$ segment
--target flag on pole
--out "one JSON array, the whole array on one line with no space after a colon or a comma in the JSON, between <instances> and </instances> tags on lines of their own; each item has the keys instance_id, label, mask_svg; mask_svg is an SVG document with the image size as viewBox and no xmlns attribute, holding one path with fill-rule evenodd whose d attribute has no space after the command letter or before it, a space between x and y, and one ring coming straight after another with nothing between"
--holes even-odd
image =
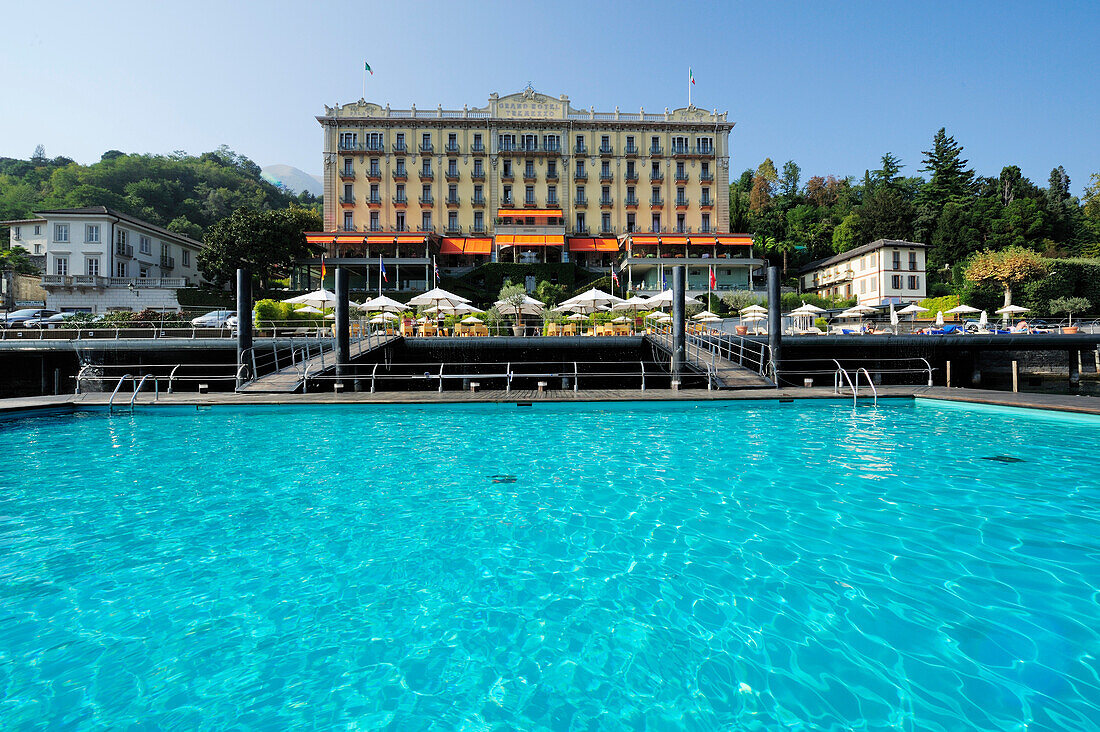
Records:
<instances>
[{"instance_id":1,"label":"flag on pole","mask_svg":"<svg viewBox=\"0 0 1100 732\"><path fill-rule=\"evenodd\" d=\"M436 286L437 286L440 278L440 272L437 264L436 259L433 255L433 266Z\"/></svg>"},{"instance_id":2,"label":"flag on pole","mask_svg":"<svg viewBox=\"0 0 1100 732\"><path fill-rule=\"evenodd\" d=\"M695 85L695 81L692 70L689 66L689 81L691 85Z\"/></svg>"},{"instance_id":3,"label":"flag on pole","mask_svg":"<svg viewBox=\"0 0 1100 732\"><path fill-rule=\"evenodd\" d=\"M712 291L716 289L716 281L715 270L713 266L711 266L709 276L709 287Z\"/></svg>"},{"instance_id":4,"label":"flag on pole","mask_svg":"<svg viewBox=\"0 0 1100 732\"><path fill-rule=\"evenodd\" d=\"M373 72L369 64L370 63L365 63L365 71L369 72L373 76Z\"/></svg>"},{"instance_id":5,"label":"flag on pole","mask_svg":"<svg viewBox=\"0 0 1100 732\"><path fill-rule=\"evenodd\" d=\"M662 290L667 290L668 288L667 282L667 278L663 272L662 273Z\"/></svg>"},{"instance_id":6,"label":"flag on pole","mask_svg":"<svg viewBox=\"0 0 1100 732\"><path fill-rule=\"evenodd\" d=\"M321 275L320 275L322 287L323 287L325 276L326 278L326 268L325 257L323 253L321 256Z\"/></svg>"},{"instance_id":7,"label":"flag on pole","mask_svg":"<svg viewBox=\"0 0 1100 732\"><path fill-rule=\"evenodd\" d=\"M613 286L618 287L620 286L619 278L615 269L614 264L611 267L611 279Z\"/></svg>"},{"instance_id":8,"label":"flag on pole","mask_svg":"<svg viewBox=\"0 0 1100 732\"><path fill-rule=\"evenodd\" d=\"M380 275L384 281L388 282L388 278L386 272L386 270L381 254L379 255L380 271Z\"/></svg>"}]
</instances>

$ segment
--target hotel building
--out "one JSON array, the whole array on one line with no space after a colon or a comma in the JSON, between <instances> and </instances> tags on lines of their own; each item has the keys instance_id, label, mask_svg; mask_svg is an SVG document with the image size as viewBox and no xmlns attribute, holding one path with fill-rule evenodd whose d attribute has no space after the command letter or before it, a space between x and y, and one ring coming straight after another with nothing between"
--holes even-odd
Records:
<instances>
[{"instance_id":1,"label":"hotel building","mask_svg":"<svg viewBox=\"0 0 1100 732\"><path fill-rule=\"evenodd\" d=\"M46 308L62 311L105 312L115 310L139 311L146 308L173 310L180 308L176 290L200 283L197 256L203 245L197 241L103 206L39 211L34 219L0 222L10 227L11 244L21 246L43 259L42 287L46 290Z\"/></svg>"},{"instance_id":2,"label":"hotel building","mask_svg":"<svg viewBox=\"0 0 1100 732\"><path fill-rule=\"evenodd\" d=\"M799 271L800 291L825 296L856 297L859 304L874 306L918 301L926 297L926 244L897 240L878 240L837 255L808 264Z\"/></svg>"},{"instance_id":3,"label":"hotel building","mask_svg":"<svg viewBox=\"0 0 1100 732\"><path fill-rule=\"evenodd\" d=\"M719 289L749 286L751 270L763 262L752 257L750 236L728 233L729 134L733 126L725 114L691 107L655 113L573 109L567 96L552 98L528 88L510 96L491 95L486 106L460 109L393 109L364 101L327 108L317 119L324 132L324 231L307 234L308 241L326 246L330 264L350 267L354 286L377 288L381 259L385 260L389 289L414 290L429 287L433 257L441 270L454 275L486 262L571 262L593 269L621 266L621 277L641 291L660 289L665 265L686 263L692 283L709 280L709 268L716 258Z\"/></svg>"}]
</instances>

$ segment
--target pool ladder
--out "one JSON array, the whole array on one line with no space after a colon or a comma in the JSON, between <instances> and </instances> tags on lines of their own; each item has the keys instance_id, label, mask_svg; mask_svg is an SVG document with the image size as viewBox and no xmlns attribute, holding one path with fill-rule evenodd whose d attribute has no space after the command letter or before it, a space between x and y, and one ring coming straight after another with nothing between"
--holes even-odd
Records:
<instances>
[{"instance_id":1,"label":"pool ladder","mask_svg":"<svg viewBox=\"0 0 1100 732\"><path fill-rule=\"evenodd\" d=\"M859 381L861 372L865 377L867 384L872 393L873 399L873 405L877 406L878 395L876 386L868 371L865 367L859 367L854 372L854 379L850 372L842 367L839 362L834 359L834 362L837 366L837 370L834 374L834 393L839 394L845 380L852 390L853 400L853 406L857 406L859 393Z\"/></svg>"},{"instance_id":2,"label":"pool ladder","mask_svg":"<svg viewBox=\"0 0 1100 732\"><path fill-rule=\"evenodd\" d=\"M134 382L134 390L129 401L130 412L133 412L135 402L137 397L147 380L151 378L153 379L155 394L154 401L159 401L159 380L151 374L145 374L139 381L132 375L128 373L122 376L112 393L108 403L108 409L109 413L113 412L113 403L123 384L128 381Z\"/></svg>"}]
</instances>

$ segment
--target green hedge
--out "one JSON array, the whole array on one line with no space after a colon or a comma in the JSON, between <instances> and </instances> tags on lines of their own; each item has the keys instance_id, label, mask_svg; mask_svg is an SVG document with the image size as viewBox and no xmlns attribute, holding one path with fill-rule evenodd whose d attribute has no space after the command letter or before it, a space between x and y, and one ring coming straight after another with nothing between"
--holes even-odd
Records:
<instances>
[{"instance_id":1,"label":"green hedge","mask_svg":"<svg viewBox=\"0 0 1100 732\"><path fill-rule=\"evenodd\" d=\"M1100 259L1057 259L1045 260L1049 271L1046 276L1018 287L1014 294L1014 302L1032 309L1037 314L1047 316L1051 315L1049 304L1051 300L1066 297L1083 297L1090 302L1089 314L1100 312Z\"/></svg>"},{"instance_id":2,"label":"green hedge","mask_svg":"<svg viewBox=\"0 0 1100 732\"><path fill-rule=\"evenodd\" d=\"M945 312L956 307L960 304L960 298L957 294L925 299L919 302L920 306L928 309L928 313L921 314L921 318L935 318L937 312L941 311Z\"/></svg>"}]
</instances>

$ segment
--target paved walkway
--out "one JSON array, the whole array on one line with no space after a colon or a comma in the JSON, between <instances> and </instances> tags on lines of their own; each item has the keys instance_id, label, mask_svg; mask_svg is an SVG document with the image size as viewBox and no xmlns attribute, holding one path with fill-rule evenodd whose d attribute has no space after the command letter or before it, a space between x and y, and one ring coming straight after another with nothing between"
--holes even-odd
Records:
<instances>
[{"instance_id":1,"label":"paved walkway","mask_svg":"<svg viewBox=\"0 0 1100 732\"><path fill-rule=\"evenodd\" d=\"M703 374L707 373L708 366L713 365L717 382L716 386L721 389L766 389L775 387L772 382L755 371L700 349L689 343L686 348L685 359L686 365ZM648 339L664 353L672 355L672 335L656 333L647 335Z\"/></svg>"},{"instance_id":2,"label":"paved walkway","mask_svg":"<svg viewBox=\"0 0 1100 732\"><path fill-rule=\"evenodd\" d=\"M229 392L200 395L196 393L161 395L157 405L195 405L362 404L502 403L636 401L706 401L828 399L850 401L853 397L834 394L831 388L785 388L779 389L712 390L581 390L576 392L555 390L540 393L532 390L465 392L367 392L290 394L238 393ZM1042 409L1100 415L1100 399L1083 396L1017 393L971 389L913 386L879 386L879 399L901 399L924 398L1002 406ZM107 406L110 394L88 394L17 398L0 400L0 415L13 415L41 410L70 411ZM153 405L153 394L142 392L136 403L143 407ZM870 402L866 396L860 396L860 405ZM129 402L128 393L122 408Z\"/></svg>"},{"instance_id":3,"label":"paved walkway","mask_svg":"<svg viewBox=\"0 0 1100 732\"><path fill-rule=\"evenodd\" d=\"M302 387L304 373L308 373L317 376L330 372L335 368L336 355L334 350L328 350L300 364L285 367L275 372L260 377L242 386L240 391L248 393L292 394ZM351 361L353 361L364 354L401 339L396 335L371 335L351 342L349 348Z\"/></svg>"}]
</instances>

